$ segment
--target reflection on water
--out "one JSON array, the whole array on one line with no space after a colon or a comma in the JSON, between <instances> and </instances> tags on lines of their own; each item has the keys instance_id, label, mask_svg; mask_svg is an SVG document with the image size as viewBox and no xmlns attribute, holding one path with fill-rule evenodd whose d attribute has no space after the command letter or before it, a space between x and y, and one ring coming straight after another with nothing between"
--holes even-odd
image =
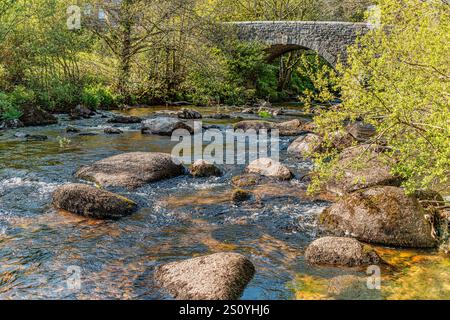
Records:
<instances>
[{"instance_id":1,"label":"reflection on water","mask_svg":"<svg viewBox=\"0 0 450 320\"><path fill-rule=\"evenodd\" d=\"M243 171L244 166L224 166L224 177L195 179L185 176L145 186L134 191L114 190L136 201L141 209L136 214L117 221L95 221L52 209L50 203L53 190L64 183L77 181L72 174L82 165L119 153L133 151L152 151L169 152L174 144L169 137L141 135L138 125L118 125L125 133L121 135L108 136L101 133L109 124L100 116L85 120L70 121L61 115L60 125L38 128L28 128L2 132L0 138L0 299L48 298L69 299L170 299L153 285L152 276L154 265L220 251L235 251L249 256L256 266L258 272L243 294L243 299L279 299L340 298L329 294L329 280L337 276L350 275L365 277L365 270L318 267L308 266L303 259L304 248L316 237L315 217L328 203L309 199L305 194L305 185L297 180L252 188L254 199L239 206L230 201L231 190L230 179ZM377 248L379 252L394 268L383 270L383 288L377 297L393 299L412 298L449 298L449 260L434 253ZM283 138L281 160L300 176L311 167L309 163L286 157L285 151L290 139ZM67 286L69 266L81 266L81 290L70 290ZM47 135L49 140L41 142L26 142L13 136L17 131ZM126 114L148 118L155 110L178 110L179 108L156 107L127 110ZM75 125L83 131L97 134L88 137L65 133L67 124ZM205 120L206 123L216 123L225 126L236 120ZM201 108L202 114L224 113L229 111ZM66 137L71 142L60 145L60 137Z\"/></svg>"}]
</instances>

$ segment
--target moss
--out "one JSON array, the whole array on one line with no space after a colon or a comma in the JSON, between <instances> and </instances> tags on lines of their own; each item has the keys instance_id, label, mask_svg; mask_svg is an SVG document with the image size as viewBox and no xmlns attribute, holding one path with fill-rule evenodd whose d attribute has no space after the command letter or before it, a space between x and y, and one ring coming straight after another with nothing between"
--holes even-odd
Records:
<instances>
[{"instance_id":1,"label":"moss","mask_svg":"<svg viewBox=\"0 0 450 320\"><path fill-rule=\"evenodd\" d=\"M251 198L252 193L248 191L240 189L235 189L232 194L232 201L235 202L240 202L245 201Z\"/></svg>"}]
</instances>

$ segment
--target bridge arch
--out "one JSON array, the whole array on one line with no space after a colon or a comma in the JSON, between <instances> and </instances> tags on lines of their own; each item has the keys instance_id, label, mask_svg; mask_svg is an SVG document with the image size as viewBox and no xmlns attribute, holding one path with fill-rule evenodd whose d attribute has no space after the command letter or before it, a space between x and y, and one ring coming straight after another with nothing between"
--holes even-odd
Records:
<instances>
[{"instance_id":1,"label":"bridge arch","mask_svg":"<svg viewBox=\"0 0 450 320\"><path fill-rule=\"evenodd\" d=\"M285 53L296 50L312 50L316 52L332 65L335 66L338 61L339 57L344 61L347 57L346 48L356 42L357 36L369 32L369 25L365 23L333 22L285 21L256 21L254 22L234 22L233 24L237 29L239 39L247 41L260 41L269 45L268 52L268 60L271 61Z\"/></svg>"}]
</instances>

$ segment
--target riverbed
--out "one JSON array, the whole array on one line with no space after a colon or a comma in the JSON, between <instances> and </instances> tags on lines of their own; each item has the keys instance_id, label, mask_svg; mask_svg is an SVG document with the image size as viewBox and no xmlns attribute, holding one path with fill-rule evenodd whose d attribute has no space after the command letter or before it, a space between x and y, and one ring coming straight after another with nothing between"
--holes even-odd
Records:
<instances>
[{"instance_id":1,"label":"riverbed","mask_svg":"<svg viewBox=\"0 0 450 320\"><path fill-rule=\"evenodd\" d=\"M354 275L367 278L366 269L309 266L304 260L303 254L307 245L318 237L316 222L317 215L330 204L325 201L312 199L306 195L307 184L300 178L311 169L311 162L287 156L286 149L295 137L280 137L280 160L292 170L296 176L292 181L266 185L259 191L260 201L237 204L230 201L232 177L243 172L246 165L223 165L223 177L193 178L188 175L150 184L132 191L124 189L110 189L138 202L139 208L137 213L117 221L97 221L54 210L51 205L52 193L58 186L72 182L81 182L72 175L79 167L116 154L135 151L170 152L175 143L169 137L141 134L139 124L114 125L125 132L120 135L105 135L103 129L113 126L106 121L115 113L151 118L154 112L168 109L175 111L177 107L160 106L101 113L89 119L72 120L66 115L59 115L59 125L0 131L0 299L172 299L155 285L152 280L154 267L161 264L216 252L229 251L241 253L249 257L256 267L256 274L243 293L243 299L450 299L450 259L434 250L418 250L375 247L380 256L390 263L390 267L383 267L381 271L381 290L352 288L337 296L330 293L329 287L330 279L345 275ZM202 124L211 125L224 130L239 119L207 119L208 115L219 112L246 119L259 119L257 115L239 114L235 109L198 108L205 118ZM305 116L299 106L291 105L289 116L280 116L273 120L282 121ZM49 136L46 141L29 141L13 136L18 132ZM81 287L73 288L67 285L73 269L80 270ZM94 133L97 135L82 135L66 133L67 125L75 126L85 133Z\"/></svg>"}]
</instances>

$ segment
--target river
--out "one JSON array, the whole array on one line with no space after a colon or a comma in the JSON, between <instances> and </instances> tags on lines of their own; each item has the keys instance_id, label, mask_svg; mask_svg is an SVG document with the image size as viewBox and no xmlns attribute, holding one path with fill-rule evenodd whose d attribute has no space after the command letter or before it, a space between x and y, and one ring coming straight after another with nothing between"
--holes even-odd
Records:
<instances>
[{"instance_id":1,"label":"river","mask_svg":"<svg viewBox=\"0 0 450 320\"><path fill-rule=\"evenodd\" d=\"M170 152L174 144L169 137L141 134L139 125L118 125L125 132L120 135L105 135L103 129L110 126L101 115L85 120L69 120L66 115L59 115L59 125L0 131L0 299L171 299L168 295L156 287L152 280L153 268L159 264L222 251L234 251L248 256L256 266L256 275L244 291L242 299L329 299L333 298L418 299L450 299L450 260L432 250L413 250L376 247L380 255L393 266L382 270L382 290L362 290L356 287L339 296L332 296L328 290L330 278L343 275L367 276L365 269L324 267L310 266L304 261L303 254L307 245L317 237L316 217L329 203L305 196L306 184L298 179L266 186L258 191L262 201L237 205L229 201L231 190L230 179L244 170L245 165L228 165L223 167L224 176L194 179L188 175L147 185L136 190L114 190L137 202L140 208L137 213L117 221L97 221L54 210L51 205L52 192L60 185L78 181L72 175L79 167L116 154L133 151L147 151ZM282 137L280 141L281 159L298 177L312 169L310 162L289 157L285 151L294 137ZM119 111L124 114L147 117L168 107L153 107ZM81 287L74 290L66 285L73 267L80 269ZM47 141L27 141L14 137L16 131L49 136ZM99 133L91 136L81 136L64 132L68 125L76 126L84 132ZM204 124L213 124L223 129L236 120L219 120L205 119ZM219 111L214 108L197 108L204 116ZM279 116L276 121L289 119L294 116ZM300 112L299 107L291 105L292 113Z\"/></svg>"}]
</instances>

